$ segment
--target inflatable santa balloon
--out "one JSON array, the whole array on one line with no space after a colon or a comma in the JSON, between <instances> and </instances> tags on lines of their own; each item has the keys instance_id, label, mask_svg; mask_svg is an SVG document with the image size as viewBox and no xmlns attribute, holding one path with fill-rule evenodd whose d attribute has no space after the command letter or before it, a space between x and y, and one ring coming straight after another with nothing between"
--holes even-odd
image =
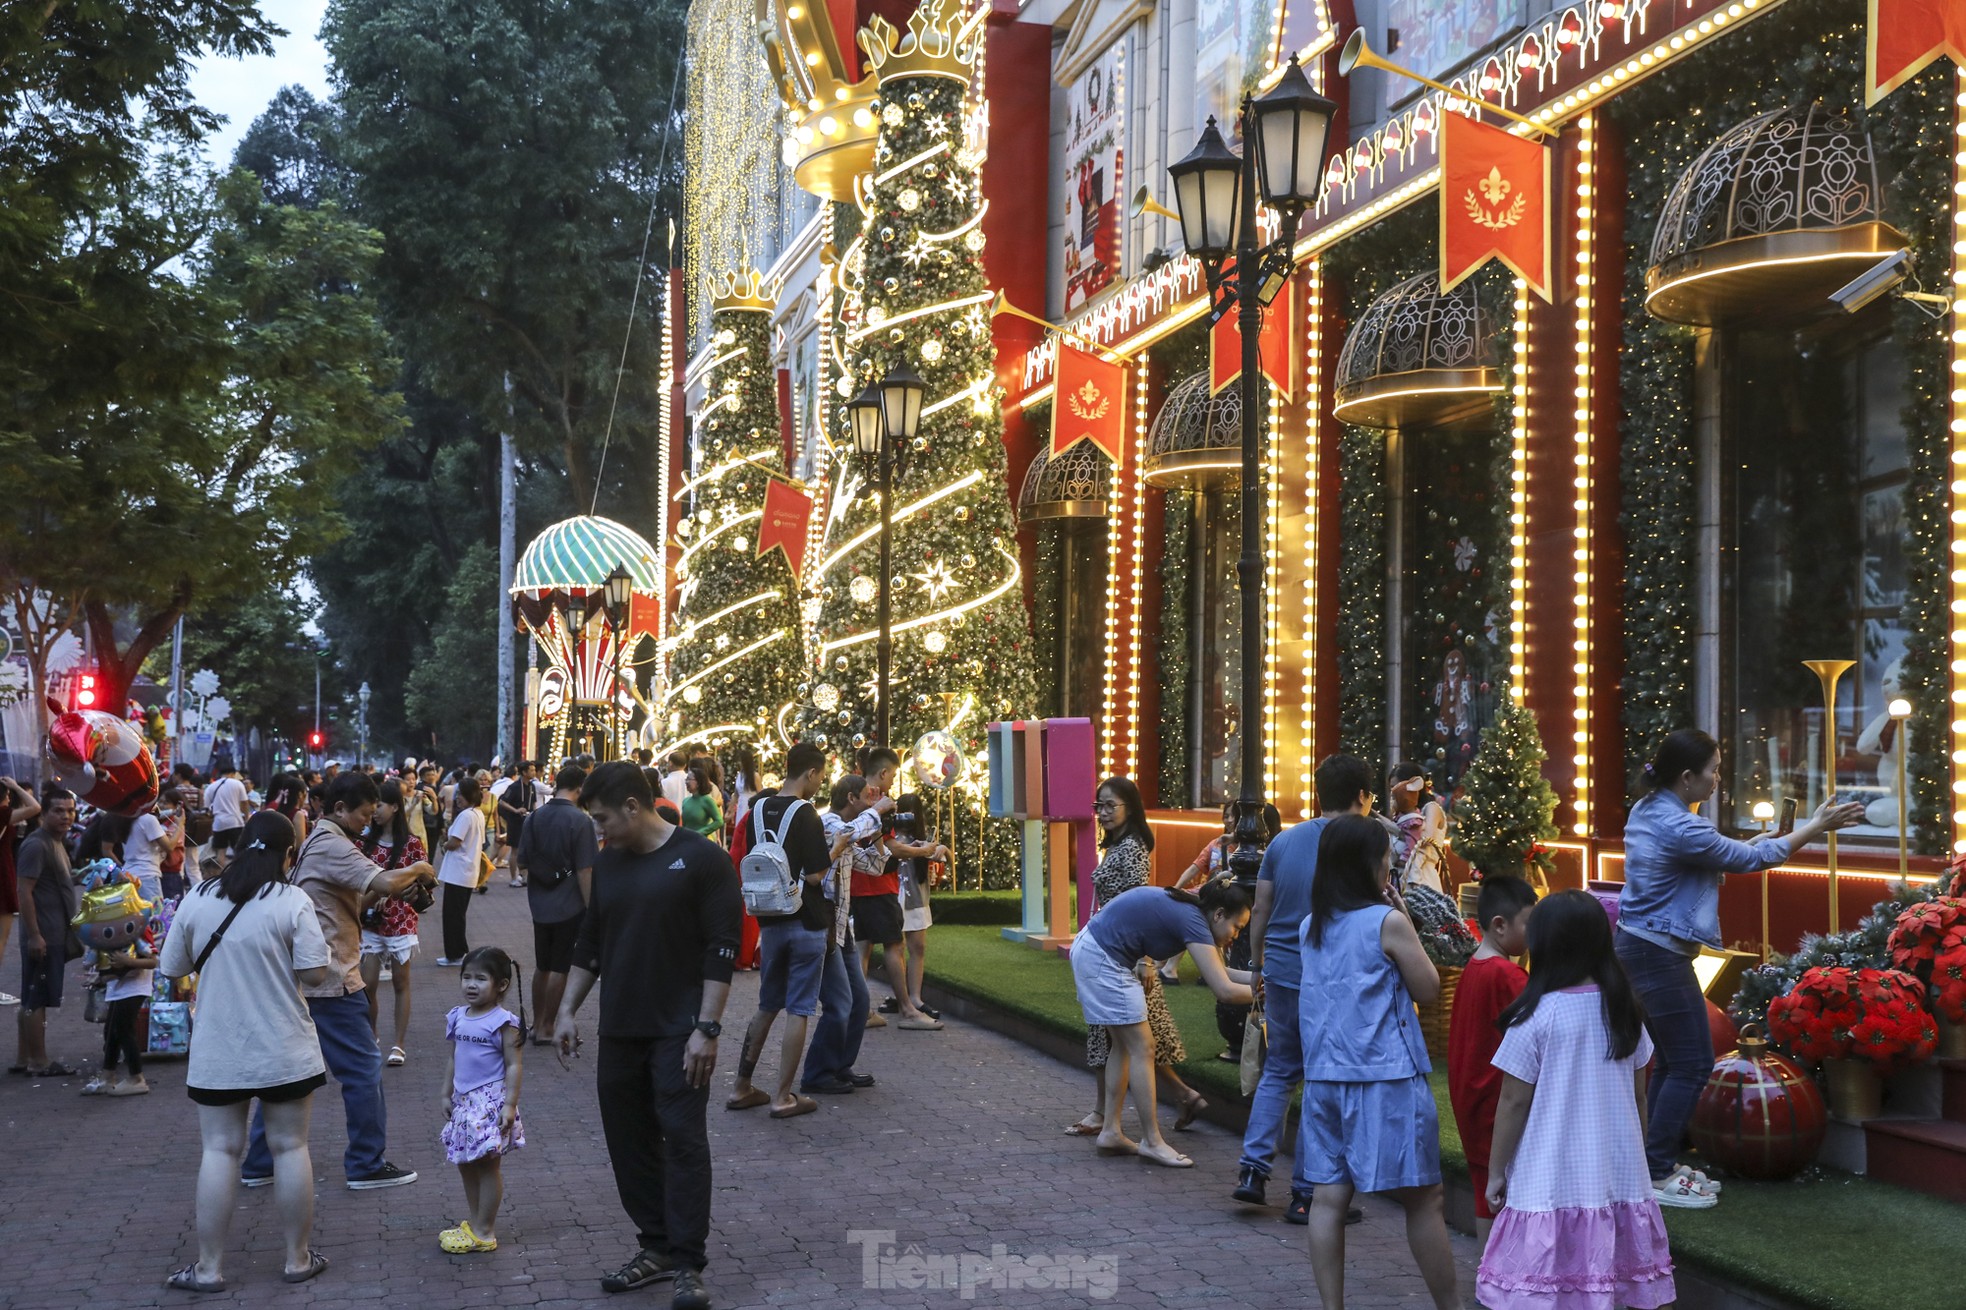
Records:
<instances>
[{"instance_id":1,"label":"inflatable santa balloon","mask_svg":"<svg viewBox=\"0 0 1966 1310\"><path fill-rule=\"evenodd\" d=\"M48 748L60 783L89 805L120 815L136 815L156 801L160 790L155 762L135 724L101 710L59 711L49 727Z\"/></svg>"}]
</instances>

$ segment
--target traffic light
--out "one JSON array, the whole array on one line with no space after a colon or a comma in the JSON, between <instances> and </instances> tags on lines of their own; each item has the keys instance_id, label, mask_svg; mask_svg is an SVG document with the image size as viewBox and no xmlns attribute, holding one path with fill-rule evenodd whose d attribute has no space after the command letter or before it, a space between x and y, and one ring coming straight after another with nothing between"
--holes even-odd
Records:
<instances>
[{"instance_id":1,"label":"traffic light","mask_svg":"<svg viewBox=\"0 0 1966 1310\"><path fill-rule=\"evenodd\" d=\"M97 675L92 672L78 673L74 695L75 708L82 710L97 708L99 698Z\"/></svg>"},{"instance_id":2,"label":"traffic light","mask_svg":"<svg viewBox=\"0 0 1966 1310\"><path fill-rule=\"evenodd\" d=\"M325 739L324 734L317 730L310 733L308 741L310 750L317 752L323 748Z\"/></svg>"}]
</instances>

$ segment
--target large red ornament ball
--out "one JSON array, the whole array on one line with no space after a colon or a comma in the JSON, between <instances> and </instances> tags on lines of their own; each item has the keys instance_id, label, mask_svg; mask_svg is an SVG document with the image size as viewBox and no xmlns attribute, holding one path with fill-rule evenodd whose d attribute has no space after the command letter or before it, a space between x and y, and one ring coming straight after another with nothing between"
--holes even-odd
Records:
<instances>
[{"instance_id":1,"label":"large red ornament ball","mask_svg":"<svg viewBox=\"0 0 1966 1310\"><path fill-rule=\"evenodd\" d=\"M93 807L121 815L136 815L156 801L160 790L155 762L136 726L123 718L102 711L86 710L61 712L51 722L48 734L48 749L61 784Z\"/></svg>"},{"instance_id":2,"label":"large red ornament ball","mask_svg":"<svg viewBox=\"0 0 1966 1310\"><path fill-rule=\"evenodd\" d=\"M1739 1038L1739 1047L1718 1058L1695 1108L1689 1131L1695 1145L1705 1158L1749 1179L1778 1180L1793 1177L1813 1161L1824 1140L1827 1125L1826 1106L1812 1076L1770 1048L1755 1024Z\"/></svg>"}]
</instances>

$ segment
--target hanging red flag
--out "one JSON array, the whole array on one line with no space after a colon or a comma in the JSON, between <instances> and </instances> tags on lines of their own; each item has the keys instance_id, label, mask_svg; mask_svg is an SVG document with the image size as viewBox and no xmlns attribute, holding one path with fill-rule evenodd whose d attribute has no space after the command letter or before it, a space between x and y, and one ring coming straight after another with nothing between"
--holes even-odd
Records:
<instances>
[{"instance_id":1,"label":"hanging red flag","mask_svg":"<svg viewBox=\"0 0 1966 1310\"><path fill-rule=\"evenodd\" d=\"M1258 346L1261 372L1286 399L1294 396L1294 376L1292 365L1295 355L1293 336L1294 285L1287 285L1264 311ZM1234 307L1210 328L1210 395L1217 395L1241 376L1241 333Z\"/></svg>"},{"instance_id":2,"label":"hanging red flag","mask_svg":"<svg viewBox=\"0 0 1966 1310\"><path fill-rule=\"evenodd\" d=\"M757 535L757 556L761 558L774 549L782 549L795 580L801 575L810 520L814 509L813 498L793 484L775 477L769 477L763 505L763 515Z\"/></svg>"},{"instance_id":3,"label":"hanging red flag","mask_svg":"<svg viewBox=\"0 0 1966 1310\"><path fill-rule=\"evenodd\" d=\"M1957 63L1966 67L1966 7L1957 0L1869 0L1866 59L1866 107L1873 105L1943 55Z\"/></svg>"},{"instance_id":4,"label":"hanging red flag","mask_svg":"<svg viewBox=\"0 0 1966 1310\"><path fill-rule=\"evenodd\" d=\"M1452 111L1441 116L1442 189L1440 199L1440 284L1444 294L1494 257L1521 276L1545 301L1552 301L1549 153L1536 139L1520 137Z\"/></svg>"},{"instance_id":5,"label":"hanging red flag","mask_svg":"<svg viewBox=\"0 0 1966 1310\"><path fill-rule=\"evenodd\" d=\"M1061 337L1058 342L1058 358L1049 455L1054 458L1081 440L1091 440L1116 464L1121 461L1124 444L1126 409L1126 372L1124 363L1089 352Z\"/></svg>"}]
</instances>

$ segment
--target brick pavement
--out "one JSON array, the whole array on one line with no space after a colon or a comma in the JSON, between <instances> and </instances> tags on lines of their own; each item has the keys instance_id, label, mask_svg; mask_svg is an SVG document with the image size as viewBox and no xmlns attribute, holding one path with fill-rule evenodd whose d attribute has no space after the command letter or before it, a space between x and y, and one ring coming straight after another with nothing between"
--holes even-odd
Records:
<instances>
[{"instance_id":1,"label":"brick pavement","mask_svg":"<svg viewBox=\"0 0 1966 1310\"><path fill-rule=\"evenodd\" d=\"M708 1280L719 1307L885 1306L945 1310L971 1305L1248 1309L1316 1303L1301 1230L1228 1201L1239 1141L1207 1124L1180 1139L1197 1168L1182 1172L1094 1156L1089 1144L1061 1133L1090 1100L1089 1076L999 1035L953 1023L944 1033L869 1032L860 1068L881 1078L878 1090L823 1100L820 1113L789 1121L722 1111L737 1043L726 1037L709 1117L717 1177ZM334 1264L317 1282L285 1287L269 1193L240 1191L227 1264L228 1293L202 1298L161 1288L163 1274L196 1256L191 1204L199 1141L181 1060L153 1060L146 1070L157 1094L122 1101L77 1097L82 1081L0 1077L0 1306L32 1310L209 1303L333 1310L359 1305L576 1307L668 1304L666 1286L605 1298L595 1279L632 1253L633 1234L619 1208L598 1127L590 1063L563 1071L547 1051L530 1050L522 1105L530 1146L508 1159L500 1251L480 1258L443 1255L434 1236L461 1212L461 1186L436 1141L435 1105L444 1070L441 1015L455 1002L454 972L434 967L437 924L428 918L418 962L411 1063L387 1071L393 1160L422 1172L416 1185L369 1194L342 1187L343 1112L333 1084L315 1097L313 1156L319 1186L314 1243ZM1349 1230L1352 1310L1431 1305L1406 1250L1398 1207L1368 1198L1365 1223ZM473 908L471 941L504 945L530 965L525 899L502 880ZM80 988L71 975L68 1004L51 1022L52 1055L94 1068L101 1030L81 1021ZM755 1008L756 974L739 975L729 1012L735 1032ZM869 1233L893 1232L892 1260L868 1259ZM1465 1294L1472 1296L1471 1244L1457 1234ZM17 944L0 969L7 991L19 982ZM1063 1272L1063 1286L1034 1281Z\"/></svg>"}]
</instances>

